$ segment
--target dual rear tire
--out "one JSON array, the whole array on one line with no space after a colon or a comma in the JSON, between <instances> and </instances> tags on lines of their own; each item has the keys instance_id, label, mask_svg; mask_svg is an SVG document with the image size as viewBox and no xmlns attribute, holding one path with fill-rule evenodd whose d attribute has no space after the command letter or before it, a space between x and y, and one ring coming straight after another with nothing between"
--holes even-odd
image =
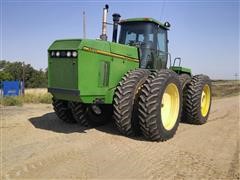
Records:
<instances>
[{"instance_id":1,"label":"dual rear tire","mask_svg":"<svg viewBox=\"0 0 240 180\"><path fill-rule=\"evenodd\" d=\"M113 118L117 127L120 132L124 135L130 136L139 134L140 130L139 123L137 115L137 107L138 99L140 94L140 90L150 73L151 72L145 69L136 69L138 70L130 71L125 74L125 75L122 79L118 85L116 89L115 94L113 101Z\"/></svg>"},{"instance_id":2,"label":"dual rear tire","mask_svg":"<svg viewBox=\"0 0 240 180\"><path fill-rule=\"evenodd\" d=\"M139 109L138 107L139 114L140 126L143 134L147 139L155 141L165 141L173 137L177 130L181 116L182 104L182 94L181 85L178 76L175 72L168 70L162 70L158 72L153 72L147 80L142 89L139 102Z\"/></svg>"},{"instance_id":3,"label":"dual rear tire","mask_svg":"<svg viewBox=\"0 0 240 180\"><path fill-rule=\"evenodd\" d=\"M201 125L206 123L208 118L211 106L212 97L211 88L211 81L209 77L205 75L195 75L191 80L186 86L185 92L184 95L184 99L182 121L188 123L192 124Z\"/></svg>"},{"instance_id":4,"label":"dual rear tire","mask_svg":"<svg viewBox=\"0 0 240 180\"><path fill-rule=\"evenodd\" d=\"M123 135L130 136L141 133L148 139L154 141L165 141L173 137L177 130L180 120L193 124L202 124L206 123L210 111L211 103L211 82L208 76L202 75L197 75L192 77L186 74L179 75L170 70L164 70L149 72L151 71L140 69L128 72L123 78L116 89L113 110L114 114L113 118L118 129Z\"/></svg>"},{"instance_id":5,"label":"dual rear tire","mask_svg":"<svg viewBox=\"0 0 240 180\"><path fill-rule=\"evenodd\" d=\"M163 141L167 140L173 136L177 130L180 118L182 101L182 94L181 85L178 76L175 72L168 70L155 71L150 73L150 71L141 69L135 70L127 73L117 87L114 100L114 118L116 126L122 134L129 136L139 134L140 131L146 138L150 140Z\"/></svg>"}]
</instances>

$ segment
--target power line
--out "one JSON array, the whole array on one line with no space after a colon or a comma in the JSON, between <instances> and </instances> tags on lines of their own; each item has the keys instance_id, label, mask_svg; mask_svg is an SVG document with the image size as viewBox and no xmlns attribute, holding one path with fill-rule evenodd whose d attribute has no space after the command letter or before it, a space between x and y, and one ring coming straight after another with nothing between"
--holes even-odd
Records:
<instances>
[{"instance_id":1,"label":"power line","mask_svg":"<svg viewBox=\"0 0 240 180\"><path fill-rule=\"evenodd\" d=\"M164 19L163 20L164 11L166 3L166 0L164 0L162 6L161 10L160 19L161 20L163 21Z\"/></svg>"},{"instance_id":2,"label":"power line","mask_svg":"<svg viewBox=\"0 0 240 180\"><path fill-rule=\"evenodd\" d=\"M86 22L85 11L83 11L83 38L86 39Z\"/></svg>"}]
</instances>

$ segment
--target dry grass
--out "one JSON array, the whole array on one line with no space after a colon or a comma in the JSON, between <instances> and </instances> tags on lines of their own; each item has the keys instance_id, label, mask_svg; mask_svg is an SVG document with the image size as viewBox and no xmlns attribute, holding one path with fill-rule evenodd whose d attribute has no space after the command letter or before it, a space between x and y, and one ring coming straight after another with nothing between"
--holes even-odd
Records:
<instances>
[{"instance_id":1,"label":"dry grass","mask_svg":"<svg viewBox=\"0 0 240 180\"><path fill-rule=\"evenodd\" d=\"M215 80L213 81L212 82L212 89L213 97L224 97L238 95L240 94L240 82L239 80L233 81L235 80Z\"/></svg>"},{"instance_id":2,"label":"dry grass","mask_svg":"<svg viewBox=\"0 0 240 180\"><path fill-rule=\"evenodd\" d=\"M27 89L25 90L25 94L24 96L12 97L7 97L1 98L0 103L1 105L6 106L13 106L15 105L20 106L24 103L43 103L50 104L52 100L52 95L46 91L48 90L44 88L37 88L35 89Z\"/></svg>"},{"instance_id":3,"label":"dry grass","mask_svg":"<svg viewBox=\"0 0 240 180\"><path fill-rule=\"evenodd\" d=\"M25 94L44 94L48 93L47 90L47 88L29 88L25 90Z\"/></svg>"}]
</instances>

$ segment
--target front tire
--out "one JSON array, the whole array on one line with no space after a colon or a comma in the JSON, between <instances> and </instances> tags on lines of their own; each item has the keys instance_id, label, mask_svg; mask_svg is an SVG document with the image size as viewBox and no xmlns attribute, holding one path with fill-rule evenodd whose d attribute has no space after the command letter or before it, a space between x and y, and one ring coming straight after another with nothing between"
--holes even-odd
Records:
<instances>
[{"instance_id":1,"label":"front tire","mask_svg":"<svg viewBox=\"0 0 240 180\"><path fill-rule=\"evenodd\" d=\"M140 129L137 115L137 104L139 95L139 91L146 80L150 73L149 70L143 69L136 69L125 74L116 89L115 94L113 105L114 108L113 113L113 118L118 129L123 135L130 136L136 135L140 133Z\"/></svg>"},{"instance_id":2,"label":"front tire","mask_svg":"<svg viewBox=\"0 0 240 180\"><path fill-rule=\"evenodd\" d=\"M161 70L152 73L146 81L141 91L138 110L139 112L140 125L143 135L148 139L155 141L165 141L173 137L178 127L180 119L181 114L182 100L182 94L181 85L178 76L175 72L168 70Z\"/></svg>"},{"instance_id":3,"label":"front tire","mask_svg":"<svg viewBox=\"0 0 240 180\"><path fill-rule=\"evenodd\" d=\"M87 126L88 125L87 118L87 105L80 102L72 102L71 104L71 108L73 116L76 121L77 122L81 125L83 126Z\"/></svg>"},{"instance_id":4,"label":"front tire","mask_svg":"<svg viewBox=\"0 0 240 180\"><path fill-rule=\"evenodd\" d=\"M185 114L184 121L185 121L192 124L196 124L200 125L206 123L208 118L211 106L211 101L212 97L211 90L211 81L209 77L205 75L197 75L193 77L191 81L187 86L186 102L184 112L185 110Z\"/></svg>"},{"instance_id":5,"label":"front tire","mask_svg":"<svg viewBox=\"0 0 240 180\"><path fill-rule=\"evenodd\" d=\"M60 119L67 123L76 123L76 121L73 116L70 105L70 102L62 100L58 100L53 98L52 101L53 108L55 112L59 119Z\"/></svg>"}]
</instances>

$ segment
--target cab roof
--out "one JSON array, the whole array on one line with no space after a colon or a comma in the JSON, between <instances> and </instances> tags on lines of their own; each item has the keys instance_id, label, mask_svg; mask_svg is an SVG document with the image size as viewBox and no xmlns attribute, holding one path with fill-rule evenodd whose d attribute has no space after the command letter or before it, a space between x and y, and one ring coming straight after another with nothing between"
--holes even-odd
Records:
<instances>
[{"instance_id":1,"label":"cab roof","mask_svg":"<svg viewBox=\"0 0 240 180\"><path fill-rule=\"evenodd\" d=\"M165 26L164 25L164 24L158 21L153 18L127 18L129 19L120 20L119 24L122 24L130 22L151 22L156 24L167 30L169 30L169 28Z\"/></svg>"}]
</instances>

